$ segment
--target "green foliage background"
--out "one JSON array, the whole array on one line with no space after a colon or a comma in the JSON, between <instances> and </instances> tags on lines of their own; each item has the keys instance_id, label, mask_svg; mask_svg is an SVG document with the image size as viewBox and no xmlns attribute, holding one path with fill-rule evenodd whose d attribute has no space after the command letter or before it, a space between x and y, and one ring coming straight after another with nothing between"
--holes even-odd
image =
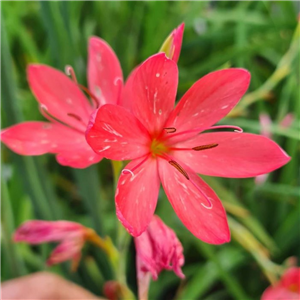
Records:
<instances>
[{"instance_id":1,"label":"green foliage background","mask_svg":"<svg viewBox=\"0 0 300 300\"><path fill-rule=\"evenodd\" d=\"M165 222L175 230L183 244L186 261L183 270L187 277L182 283L172 272L162 272L158 281L151 284L150 299L214 299L258 299L269 283L267 277L274 279L281 270L276 264L281 264L287 257L299 255L299 178L298 173L300 100L299 95L299 32L295 35L299 2L248 1L158 2L85 2L81 1L35 2L2 2L1 53L2 128L26 120L42 120L34 97L29 89L26 78L26 66L30 63L43 63L63 70L66 64L72 65L80 82L86 85L87 41L90 36L95 35L105 39L118 54L125 77L138 64L157 51L168 34L181 23L185 21L185 30L182 50L179 62L180 80L178 98L198 79L210 71L230 66L246 68L252 73L251 85L238 110L223 122L240 126L247 132L260 133L259 114L268 113L273 121L271 128L274 140L281 145L292 158L290 163L270 175L264 184L255 186L254 179L237 179L205 178L221 198L228 212L232 236L231 243L220 246L207 245L193 237L180 222L169 204L162 190L160 194L157 213ZM58 165L53 155L46 155L38 157L20 157L2 146L2 222L2 281L47 268L44 263L54 245L45 245L33 247L22 244L12 244L11 237L13 231L24 221L30 219L56 220L61 219L76 221L96 229L100 235L108 235L116 239L116 220L114 204L113 174L110 163L106 160L85 170L76 170ZM52 267L50 270L78 283L98 295L102 294L102 284L113 276L104 254L90 245L84 248L84 256L77 273L71 274L68 264ZM136 292L134 247L131 241L127 258L127 270L129 286ZM289 128L282 129L279 124L288 112L293 113L295 120Z\"/></svg>"}]
</instances>

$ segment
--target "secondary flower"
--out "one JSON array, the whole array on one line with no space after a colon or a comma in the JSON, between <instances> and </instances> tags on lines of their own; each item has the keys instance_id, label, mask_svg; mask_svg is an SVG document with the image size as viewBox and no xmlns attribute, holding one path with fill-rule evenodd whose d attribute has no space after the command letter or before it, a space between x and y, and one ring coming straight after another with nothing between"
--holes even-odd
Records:
<instances>
[{"instance_id":1,"label":"secondary flower","mask_svg":"<svg viewBox=\"0 0 300 300\"><path fill-rule=\"evenodd\" d=\"M49 242L58 242L59 244L53 251L47 261L47 265L57 264L68 260L72 260L72 270L76 270L81 257L81 250L86 242L89 241L105 251L111 261L114 262L116 257L116 251L110 239L108 238L103 239L97 235L93 229L85 227L78 223L67 221L53 221L31 220L21 225L14 234L13 239L16 242L25 242L34 245Z\"/></svg>"},{"instance_id":2,"label":"secondary flower","mask_svg":"<svg viewBox=\"0 0 300 300\"><path fill-rule=\"evenodd\" d=\"M72 75L73 81L61 72L48 66L35 64L29 66L27 72L28 79L30 87L37 99L41 112L50 122L31 121L18 124L2 130L1 133L1 140L5 144L13 151L22 155L39 155L47 153L54 153L58 162L62 165L78 168L84 168L100 161L102 156L92 151L86 141L84 135L90 116L97 107L106 103L117 104L121 93L122 83L122 71L118 59L108 44L99 38L93 37L89 40L88 78L89 90L83 87L78 85L72 68L67 67L67 71ZM79 87L84 89L90 95L92 102L87 99Z\"/></svg>"},{"instance_id":3,"label":"secondary flower","mask_svg":"<svg viewBox=\"0 0 300 300\"><path fill-rule=\"evenodd\" d=\"M138 237L134 238L136 249L136 255L137 271L139 295L139 299L146 299L150 281L150 275L152 275L153 280L157 280L159 274L163 269L170 270L174 270L175 274L181 278L185 277L182 272L181 267L184 263L183 248L174 231L164 224L160 218L154 215L146 231Z\"/></svg>"},{"instance_id":4,"label":"secondary flower","mask_svg":"<svg viewBox=\"0 0 300 300\"><path fill-rule=\"evenodd\" d=\"M230 234L224 209L217 195L197 174L227 177L253 177L279 168L291 159L274 141L259 135L233 132L216 132L202 133L207 130L223 128L236 128L232 126L211 126L228 114L247 90L250 80L250 73L243 69L234 69L220 70L206 75L192 86L174 108L178 79L178 71L176 63L161 53L148 58L137 70L134 77L131 92L131 113L120 106L105 105L101 107L88 129L86 135L87 141L95 151L110 159L117 160L132 160L122 172L119 179L115 197L118 218L132 235L138 236L146 229L151 220L156 207L159 189L161 182L168 198L178 216L186 227L197 237L208 243L218 244L230 241Z\"/></svg>"},{"instance_id":5,"label":"secondary flower","mask_svg":"<svg viewBox=\"0 0 300 300\"><path fill-rule=\"evenodd\" d=\"M57 264L68 260L72 260L72 269L76 269L81 257L81 250L86 240L87 228L77 223L66 221L55 221L55 222L36 220L32 220L26 222L19 227L14 234L13 239L16 242L25 242L33 245L48 242L58 242L60 243L53 251L47 261L47 265Z\"/></svg>"},{"instance_id":6,"label":"secondary flower","mask_svg":"<svg viewBox=\"0 0 300 300\"><path fill-rule=\"evenodd\" d=\"M261 298L261 300L285 300L300 299L300 268L296 267L291 267L284 273L280 280L276 285L268 287L264 292Z\"/></svg>"}]
</instances>

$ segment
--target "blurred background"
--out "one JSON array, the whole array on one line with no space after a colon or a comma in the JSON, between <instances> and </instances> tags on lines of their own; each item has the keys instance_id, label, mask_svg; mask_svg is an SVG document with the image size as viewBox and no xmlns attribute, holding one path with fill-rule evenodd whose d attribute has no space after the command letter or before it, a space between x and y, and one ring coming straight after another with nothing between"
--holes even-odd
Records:
<instances>
[{"instance_id":1,"label":"blurred background","mask_svg":"<svg viewBox=\"0 0 300 300\"><path fill-rule=\"evenodd\" d=\"M26 120L44 120L39 112L37 103L28 86L25 67L30 63L43 63L62 70L68 64L73 66L80 83L86 85L87 43L90 36L95 35L105 39L115 51L121 63L125 78L136 65L158 51L168 34L181 23L185 22L185 29L182 50L178 65L180 73L178 99L194 82L207 73L220 68L239 67L248 69L252 76L250 88L240 105L222 122L242 127L245 132L262 133L262 115L271 119L267 132L292 158L290 163L266 177L258 179L240 179L204 178L215 190L223 202L228 214L233 240L228 244L220 246L207 245L194 237L179 221L161 189L156 213L176 232L183 245L186 262L183 271L187 278L182 282L171 272L162 272L158 281L151 284L150 299L203 299L207 300L230 299L259 299L263 291L275 277L279 267L287 258L299 254L300 221L299 202L299 124L300 112L299 89L299 27L296 31L300 2L284 1L264 1L140 2L24 1L20 2L2 2L1 39L1 54L2 128ZM30 246L23 244L13 244L11 238L13 231L23 222L30 219L55 220L60 219L76 221L93 228L101 235L116 238L116 220L114 202L113 174L110 163L106 160L82 171L60 166L53 155L34 157L18 156L2 145L1 199L2 217L1 269L2 281L46 269L45 262L54 245ZM103 283L112 278L112 273L103 253L92 246L85 246L83 256L77 273L70 272L68 263L49 268L53 271L101 296ZM129 286L136 292L134 246L131 241L128 255L127 266Z\"/></svg>"}]
</instances>

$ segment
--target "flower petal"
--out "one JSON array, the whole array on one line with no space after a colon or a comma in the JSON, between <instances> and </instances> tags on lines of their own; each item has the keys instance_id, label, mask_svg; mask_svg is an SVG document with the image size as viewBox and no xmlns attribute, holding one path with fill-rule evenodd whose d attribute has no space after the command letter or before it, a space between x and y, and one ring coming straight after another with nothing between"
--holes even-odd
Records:
<instances>
[{"instance_id":1,"label":"flower petal","mask_svg":"<svg viewBox=\"0 0 300 300\"><path fill-rule=\"evenodd\" d=\"M41 108L45 109L48 113L57 119L77 129L84 131L90 115L92 112L92 108L88 100L76 84L63 73L55 69L45 65L34 64L29 66L27 70L28 79L31 89L38 101L42 106Z\"/></svg>"},{"instance_id":2,"label":"flower petal","mask_svg":"<svg viewBox=\"0 0 300 300\"><path fill-rule=\"evenodd\" d=\"M177 133L190 130L197 128L204 130L214 124L228 114L231 109L237 104L248 88L250 80L250 74L247 70L241 69L231 69L220 70L210 73L199 80L187 91L171 114L167 122L166 127L173 127L177 129ZM187 134L180 136L186 139L190 136Z\"/></svg>"},{"instance_id":3,"label":"flower petal","mask_svg":"<svg viewBox=\"0 0 300 300\"><path fill-rule=\"evenodd\" d=\"M173 154L177 159L181 160L196 172L201 174L213 176L228 177L252 177L267 173L279 168L288 162L290 158L275 142L263 136L247 133L223 132L215 132L201 134L190 140L175 145L175 147L186 147L186 148L212 144L216 143L218 146L210 149L199 151L187 150L189 151L177 151Z\"/></svg>"},{"instance_id":4,"label":"flower petal","mask_svg":"<svg viewBox=\"0 0 300 300\"><path fill-rule=\"evenodd\" d=\"M73 222L67 221L51 221L35 220L31 220L24 223L18 228L14 234L13 238L15 242L26 242L30 244L38 244L46 242L60 241L65 239L72 234L80 235L84 236L84 228L81 224Z\"/></svg>"},{"instance_id":5,"label":"flower petal","mask_svg":"<svg viewBox=\"0 0 300 300\"><path fill-rule=\"evenodd\" d=\"M122 96L120 100L119 105L120 105L130 111L132 111L132 103L131 99L132 95L132 90L134 93L135 87L135 83L134 81L135 75L137 71L140 66L137 66L136 68L132 70L127 79L125 83L124 87L122 91Z\"/></svg>"},{"instance_id":6,"label":"flower petal","mask_svg":"<svg viewBox=\"0 0 300 300\"><path fill-rule=\"evenodd\" d=\"M180 166L186 171L189 177L189 180L173 167L164 159L159 159L158 164L159 175L164 189L169 200L176 213L188 230L198 238L205 242L213 244L221 244L230 241L230 234L225 211L220 200L213 190L195 173L190 168L179 162ZM212 205L211 209L204 207L209 205L203 193L208 197ZM201 189L202 193L194 186L197 185Z\"/></svg>"},{"instance_id":7,"label":"flower petal","mask_svg":"<svg viewBox=\"0 0 300 300\"><path fill-rule=\"evenodd\" d=\"M1 141L13 151L21 155L41 155L47 153L58 153L57 159L60 164L76 168L84 168L92 164L100 161L102 157L94 152L86 142L84 134L62 125L58 123L36 122L24 122L5 129L1 131Z\"/></svg>"},{"instance_id":8,"label":"flower petal","mask_svg":"<svg viewBox=\"0 0 300 300\"><path fill-rule=\"evenodd\" d=\"M166 57L164 53L159 53L148 58L136 71L133 80L131 91L128 91L131 100L132 110L135 115L148 130L150 134L159 134L174 105L177 90L178 80L178 69L176 63Z\"/></svg>"},{"instance_id":9,"label":"flower petal","mask_svg":"<svg viewBox=\"0 0 300 300\"><path fill-rule=\"evenodd\" d=\"M94 151L109 159L118 160L126 160L138 158L149 153L150 145L150 138L147 131L135 116L122 107L114 105L108 104L101 107L96 114L91 120L86 133L86 137L87 141Z\"/></svg>"},{"instance_id":10,"label":"flower petal","mask_svg":"<svg viewBox=\"0 0 300 300\"><path fill-rule=\"evenodd\" d=\"M145 231L151 220L154 213L157 201L160 184L157 169L157 161L150 156L143 163L144 158L135 160L129 163L126 167L127 172L123 171L119 179L117 187L115 199L116 199L116 209L118 218L131 235L138 236Z\"/></svg>"},{"instance_id":11,"label":"flower petal","mask_svg":"<svg viewBox=\"0 0 300 300\"><path fill-rule=\"evenodd\" d=\"M88 54L89 52L88 61L88 78L89 88L92 92L97 98L100 105L109 104L117 104L119 99L123 84L123 79L122 70L118 59L116 55L110 46L103 40L97 37L92 37L89 41Z\"/></svg>"},{"instance_id":12,"label":"flower petal","mask_svg":"<svg viewBox=\"0 0 300 300\"><path fill-rule=\"evenodd\" d=\"M184 28L184 23L183 23L174 29L164 42L161 48L160 48L159 52L163 52L166 53L167 58L168 57L177 63L178 60L180 55L182 43Z\"/></svg>"}]
</instances>

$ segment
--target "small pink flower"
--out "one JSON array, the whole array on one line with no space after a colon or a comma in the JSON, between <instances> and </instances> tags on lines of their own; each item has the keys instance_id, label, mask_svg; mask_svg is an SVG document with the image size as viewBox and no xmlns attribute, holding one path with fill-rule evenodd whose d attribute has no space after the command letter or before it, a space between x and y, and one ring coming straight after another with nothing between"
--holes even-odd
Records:
<instances>
[{"instance_id":1,"label":"small pink flower","mask_svg":"<svg viewBox=\"0 0 300 300\"><path fill-rule=\"evenodd\" d=\"M172 59L173 61L178 62L181 50L183 36L184 28L184 23L183 23L174 29L164 42L159 52L164 52L168 58Z\"/></svg>"},{"instance_id":2,"label":"small pink flower","mask_svg":"<svg viewBox=\"0 0 300 300\"><path fill-rule=\"evenodd\" d=\"M151 273L153 280L157 280L159 273L164 269L169 270L173 270L178 277L183 278L185 277L182 272L181 268L184 263L183 248L174 231L164 224L160 218L154 215L146 231L138 237L134 238L136 249L137 272L139 292L139 299L147 298L146 296L149 286Z\"/></svg>"},{"instance_id":3,"label":"small pink flower","mask_svg":"<svg viewBox=\"0 0 300 300\"><path fill-rule=\"evenodd\" d=\"M261 300L285 300L300 299L300 268L296 267L291 267L284 273L280 280L276 285L268 287L264 292L261 298Z\"/></svg>"},{"instance_id":4,"label":"small pink flower","mask_svg":"<svg viewBox=\"0 0 300 300\"><path fill-rule=\"evenodd\" d=\"M76 269L78 263L81 257L81 250L86 240L87 228L75 222L63 221L49 221L34 220L26 222L19 227L14 234L13 239L16 242L25 242L34 245L49 242L59 242L59 244L51 254L47 262L47 265L57 264L68 260L72 260L72 269Z\"/></svg>"},{"instance_id":5,"label":"small pink flower","mask_svg":"<svg viewBox=\"0 0 300 300\"><path fill-rule=\"evenodd\" d=\"M99 153L95 154L86 142L84 134L89 121L90 116L99 105L108 104L118 104L119 98L123 84L122 71L118 59L108 44L99 38L93 37L89 40L88 80L90 91L84 88L91 96L93 100L91 103L84 95L77 83L74 73L71 68L67 68L73 76L74 82L61 72L48 66L34 64L29 66L27 71L29 84L31 89L38 101L41 112L50 122L31 121L18 124L5 129L1 131L1 140L5 144L13 151L22 155L39 155L47 153L54 153L58 162L62 165L69 166L75 168L84 168L100 161L102 157Z\"/></svg>"},{"instance_id":6,"label":"small pink flower","mask_svg":"<svg viewBox=\"0 0 300 300\"><path fill-rule=\"evenodd\" d=\"M205 76L193 85L174 108L178 79L178 71L176 63L161 53L148 58L136 71L130 88L131 112L119 106L107 105L100 108L86 133L87 141L95 151L110 159L117 160L132 160L121 173L115 194L117 215L120 221L133 236L139 236L147 227L151 220L155 210L161 181L168 198L181 221L196 237L208 243L220 244L231 240L225 211L217 195L197 174L224 177L252 177L275 170L288 162L290 158L274 141L259 135L233 132L215 132L203 133L204 131L221 128L237 128L233 126L211 126L228 114L244 94L249 86L250 76L249 72L243 69L229 69L216 71Z\"/></svg>"}]
</instances>

